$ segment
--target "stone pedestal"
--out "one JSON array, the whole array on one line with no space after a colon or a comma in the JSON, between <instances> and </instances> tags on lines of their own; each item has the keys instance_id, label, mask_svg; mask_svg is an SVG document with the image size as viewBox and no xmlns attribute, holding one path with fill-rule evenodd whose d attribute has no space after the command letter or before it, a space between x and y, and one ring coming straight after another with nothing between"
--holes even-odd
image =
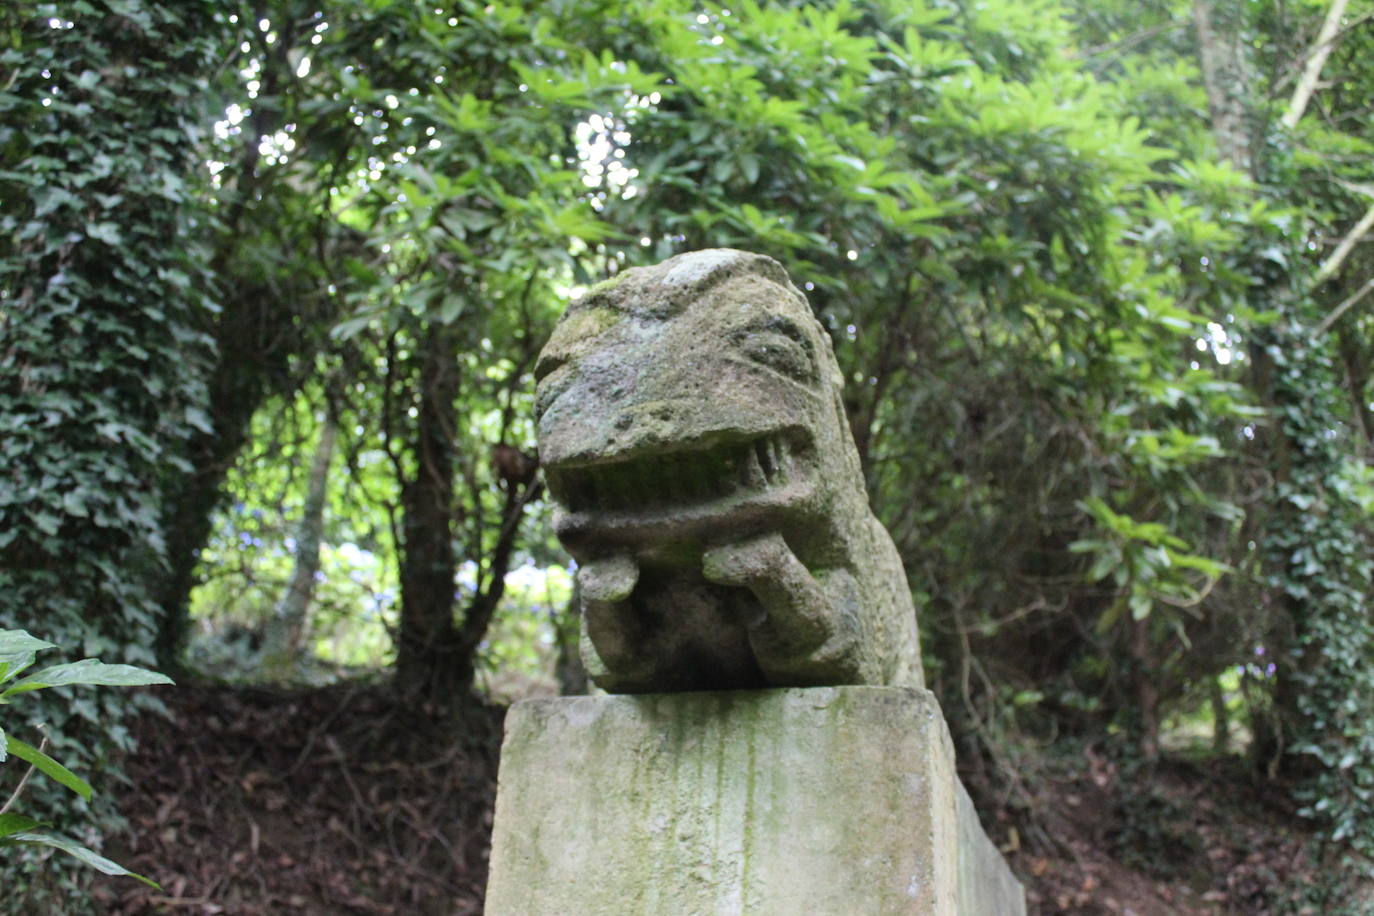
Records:
<instances>
[{"instance_id":1,"label":"stone pedestal","mask_svg":"<svg viewBox=\"0 0 1374 916\"><path fill-rule=\"evenodd\" d=\"M948 733L936 700L925 690L865 686L528 700L515 705L507 716L485 913L489 916L800 916L934 916L1022 916L1022 889L985 835L955 775Z\"/></svg>"}]
</instances>

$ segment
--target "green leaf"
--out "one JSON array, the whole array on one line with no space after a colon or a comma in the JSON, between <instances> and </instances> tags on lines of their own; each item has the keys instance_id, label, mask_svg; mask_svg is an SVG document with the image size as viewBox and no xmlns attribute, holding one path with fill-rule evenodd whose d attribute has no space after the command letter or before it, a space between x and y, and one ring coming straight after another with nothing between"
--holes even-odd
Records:
<instances>
[{"instance_id":1,"label":"green leaf","mask_svg":"<svg viewBox=\"0 0 1374 916\"><path fill-rule=\"evenodd\" d=\"M751 185L757 182L759 176L760 164L759 158L755 155L751 153L741 156L741 168L747 183Z\"/></svg>"},{"instance_id":2,"label":"green leaf","mask_svg":"<svg viewBox=\"0 0 1374 916\"><path fill-rule=\"evenodd\" d=\"M39 822L22 814L12 813L0 813L0 838L24 831L29 831L44 826Z\"/></svg>"},{"instance_id":3,"label":"green leaf","mask_svg":"<svg viewBox=\"0 0 1374 916\"><path fill-rule=\"evenodd\" d=\"M56 648L54 644L33 637L23 630L0 630L0 683L12 678L31 665L37 652L45 649Z\"/></svg>"},{"instance_id":4,"label":"green leaf","mask_svg":"<svg viewBox=\"0 0 1374 916\"><path fill-rule=\"evenodd\" d=\"M61 523L60 517L47 512L38 512L32 516L35 526L44 533L50 535L56 535L60 529Z\"/></svg>"},{"instance_id":5,"label":"green leaf","mask_svg":"<svg viewBox=\"0 0 1374 916\"><path fill-rule=\"evenodd\" d=\"M341 322L333 327L330 331L330 336L336 340L346 340L354 336L363 330L373 321L375 316L371 314L365 314Z\"/></svg>"},{"instance_id":6,"label":"green leaf","mask_svg":"<svg viewBox=\"0 0 1374 916\"><path fill-rule=\"evenodd\" d=\"M1143 620L1149 616L1153 607L1153 598L1147 591L1137 590L1130 595L1129 602L1132 618L1137 621Z\"/></svg>"},{"instance_id":7,"label":"green leaf","mask_svg":"<svg viewBox=\"0 0 1374 916\"><path fill-rule=\"evenodd\" d=\"M185 416L187 423L199 431L209 434L213 434L214 430L211 419L208 413L202 409L193 405L185 407Z\"/></svg>"},{"instance_id":8,"label":"green leaf","mask_svg":"<svg viewBox=\"0 0 1374 916\"><path fill-rule=\"evenodd\" d=\"M0 839L0 845L35 845L56 848L69 854L88 865L107 875L132 877L159 890L160 885L146 877L128 870L113 861L70 839L59 835L43 832L19 832Z\"/></svg>"},{"instance_id":9,"label":"green leaf","mask_svg":"<svg viewBox=\"0 0 1374 916\"><path fill-rule=\"evenodd\" d=\"M8 739L8 750L16 757L32 764L38 771L75 792L83 798L89 800L93 792L89 784L62 765L36 748L10 735Z\"/></svg>"},{"instance_id":10,"label":"green leaf","mask_svg":"<svg viewBox=\"0 0 1374 916\"><path fill-rule=\"evenodd\" d=\"M1125 601L1118 599L1100 616L1094 629L1098 635L1106 635L1118 622L1125 607Z\"/></svg>"},{"instance_id":11,"label":"green leaf","mask_svg":"<svg viewBox=\"0 0 1374 916\"><path fill-rule=\"evenodd\" d=\"M126 686L142 686L174 683L171 679L162 674L138 667L120 664L107 664L95 659L84 659L79 661L48 667L15 683L0 694L0 699L19 693L39 689L75 685Z\"/></svg>"},{"instance_id":12,"label":"green leaf","mask_svg":"<svg viewBox=\"0 0 1374 916\"><path fill-rule=\"evenodd\" d=\"M94 222L87 225L86 232L88 237L104 242L113 247L119 246L122 240L122 235L117 224L110 222Z\"/></svg>"},{"instance_id":13,"label":"green leaf","mask_svg":"<svg viewBox=\"0 0 1374 916\"><path fill-rule=\"evenodd\" d=\"M451 324L461 316L467 304L463 297L454 295L445 295L438 312L438 319L441 324Z\"/></svg>"},{"instance_id":14,"label":"green leaf","mask_svg":"<svg viewBox=\"0 0 1374 916\"><path fill-rule=\"evenodd\" d=\"M1105 578L1115 570L1121 563L1121 557L1118 551L1108 549L1098 555L1095 559L1093 564L1086 577L1088 582L1097 582Z\"/></svg>"},{"instance_id":15,"label":"green leaf","mask_svg":"<svg viewBox=\"0 0 1374 916\"><path fill-rule=\"evenodd\" d=\"M71 491L63 494L62 501L63 510L70 515L77 517L89 517L89 511L86 506L83 493L80 491Z\"/></svg>"}]
</instances>

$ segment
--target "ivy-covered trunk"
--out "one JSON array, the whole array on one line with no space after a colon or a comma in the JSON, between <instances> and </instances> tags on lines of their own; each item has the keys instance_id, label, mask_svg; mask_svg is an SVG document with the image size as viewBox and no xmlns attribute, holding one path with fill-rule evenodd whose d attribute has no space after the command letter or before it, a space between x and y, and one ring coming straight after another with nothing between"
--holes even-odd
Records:
<instances>
[{"instance_id":1,"label":"ivy-covered trunk","mask_svg":"<svg viewBox=\"0 0 1374 916\"><path fill-rule=\"evenodd\" d=\"M1253 331L1254 385L1272 414L1266 457L1274 483L1268 502L1261 565L1269 596L1280 613L1263 649L1273 660L1273 721L1256 723L1254 749L1260 763L1297 777L1305 814L1326 822L1339 848L1363 855L1366 870L1374 858L1374 622L1370 614L1371 570L1368 527L1346 456L1355 452L1346 439L1362 417L1343 402L1332 340L1324 333L1317 301L1322 281L1335 267L1306 271L1301 233L1281 215L1248 238L1244 253L1256 285L1251 295L1254 312L1273 314L1275 321ZM1259 196L1281 188L1289 166L1281 143L1258 144L1264 128L1258 108L1246 106L1254 68L1248 58L1252 48L1244 3L1197 0L1195 7L1199 56L1206 84L1215 140L1222 155L1257 182ZM1286 129L1296 124L1306 102L1301 85L1283 122Z\"/></svg>"},{"instance_id":2,"label":"ivy-covered trunk","mask_svg":"<svg viewBox=\"0 0 1374 916\"><path fill-rule=\"evenodd\" d=\"M27 629L73 654L151 665L157 585L167 566L161 521L168 482L190 471L184 445L195 430L206 426L204 370L209 341L196 331L209 304L195 237L204 226L187 188L196 162L194 129L214 52L214 3L89 0L70 4L7 4L0 13L0 274L0 627ZM94 703L31 703L30 714L47 721L52 746L83 771L130 744L119 723L131 701L107 692ZM19 903L22 911L76 911L71 900Z\"/></svg>"},{"instance_id":3,"label":"ivy-covered trunk","mask_svg":"<svg viewBox=\"0 0 1374 916\"><path fill-rule=\"evenodd\" d=\"M1278 731L1267 743L1293 774L1303 778L1300 797L1308 803L1307 813L1333 823L1333 839L1349 842L1367 857L1374 857L1374 631L1370 613L1371 567L1366 516L1356 497L1350 468L1345 467L1340 395L1328 343L1316 337L1291 314L1270 338L1270 355L1274 364L1273 407L1284 444L1284 467L1277 469L1273 517L1265 540L1267 581L1286 610L1288 628L1278 663L1274 700Z\"/></svg>"}]
</instances>

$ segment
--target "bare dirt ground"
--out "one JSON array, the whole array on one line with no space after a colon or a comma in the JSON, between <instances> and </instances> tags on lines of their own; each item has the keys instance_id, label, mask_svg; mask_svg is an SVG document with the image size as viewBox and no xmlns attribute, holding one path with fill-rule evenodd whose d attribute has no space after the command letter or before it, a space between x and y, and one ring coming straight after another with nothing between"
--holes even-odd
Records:
<instances>
[{"instance_id":1,"label":"bare dirt ground","mask_svg":"<svg viewBox=\"0 0 1374 916\"><path fill-rule=\"evenodd\" d=\"M161 892L128 881L99 884L100 903L110 914L397 914L481 914L503 709L475 703L447 716L398 704L385 686L353 684L289 692L239 687L184 687L163 694L171 715L144 717L138 724L140 751L126 766L135 788L126 792L130 833L109 849L114 859L161 882ZM1291 804L1278 789L1257 790L1239 763L1201 767L1169 761L1150 772L1124 773L1090 748L1055 761L1020 820L996 814L984 818L1025 883L1032 914L1108 914L1153 916L1275 913L1288 887L1300 886L1315 867ZM1034 837L1039 842L1008 843L1010 837Z\"/></svg>"},{"instance_id":2,"label":"bare dirt ground","mask_svg":"<svg viewBox=\"0 0 1374 916\"><path fill-rule=\"evenodd\" d=\"M1036 823L1051 842L1009 852L1009 860L1025 884L1032 913L1134 916L1263 916L1278 912L1318 915L1318 910L1303 905L1295 896L1314 883L1314 844L1308 827L1296 814L1296 806L1280 786L1260 786L1239 757L1200 765L1167 758L1154 768L1123 769L1089 747L1076 756L1055 760L1049 777L1036 789Z\"/></svg>"},{"instance_id":3,"label":"bare dirt ground","mask_svg":"<svg viewBox=\"0 0 1374 916\"><path fill-rule=\"evenodd\" d=\"M252 914L478 914L481 910L503 709L474 705L446 717L398 704L386 688L368 685L341 685L300 691L184 687L166 693L171 718L145 717L139 725L139 752L126 766L136 788L124 807L132 832L111 850L117 861L162 883L161 892L128 883L103 885L110 914Z\"/></svg>"}]
</instances>

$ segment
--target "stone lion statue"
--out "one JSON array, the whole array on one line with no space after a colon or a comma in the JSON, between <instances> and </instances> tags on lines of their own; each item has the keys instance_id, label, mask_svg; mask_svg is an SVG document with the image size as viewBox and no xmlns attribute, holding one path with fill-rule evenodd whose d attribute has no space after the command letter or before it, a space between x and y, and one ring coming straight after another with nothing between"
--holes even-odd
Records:
<instances>
[{"instance_id":1,"label":"stone lion statue","mask_svg":"<svg viewBox=\"0 0 1374 916\"><path fill-rule=\"evenodd\" d=\"M840 394L842 379L829 338L782 267L767 256L715 248L676 256L654 267L627 270L570 305L536 363L539 453L555 503L555 532L578 564L583 659L595 684L609 691L631 693L821 685L923 685L915 613L902 566L890 537L871 512Z\"/></svg>"}]
</instances>

